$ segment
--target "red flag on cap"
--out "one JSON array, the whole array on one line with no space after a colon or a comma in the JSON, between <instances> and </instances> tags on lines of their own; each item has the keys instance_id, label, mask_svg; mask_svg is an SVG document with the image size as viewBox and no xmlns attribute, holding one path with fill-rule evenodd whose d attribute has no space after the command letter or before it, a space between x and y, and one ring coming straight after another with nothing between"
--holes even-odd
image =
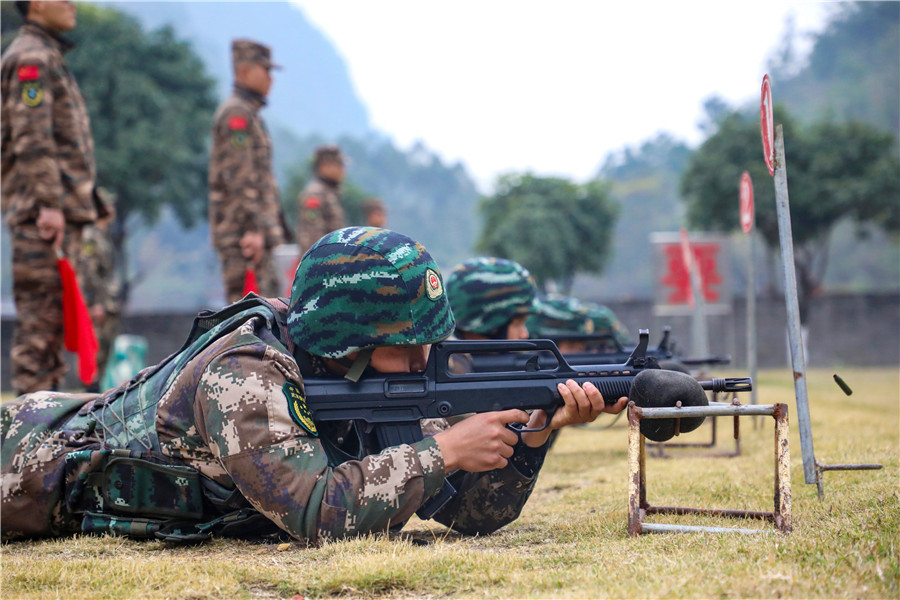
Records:
<instances>
[{"instance_id":1,"label":"red flag on cap","mask_svg":"<svg viewBox=\"0 0 900 600\"><path fill-rule=\"evenodd\" d=\"M78 369L79 379L87 385L93 382L97 375L97 368L96 357L99 347L88 310L83 295L78 285L75 272L69 261L59 250L57 262L62 284L63 295L64 343L66 349L78 354Z\"/></svg>"},{"instance_id":2,"label":"red flag on cap","mask_svg":"<svg viewBox=\"0 0 900 600\"><path fill-rule=\"evenodd\" d=\"M256 274L254 269L247 268L245 272L244 285L243 295L245 296L251 292L259 294L259 289Z\"/></svg>"}]
</instances>

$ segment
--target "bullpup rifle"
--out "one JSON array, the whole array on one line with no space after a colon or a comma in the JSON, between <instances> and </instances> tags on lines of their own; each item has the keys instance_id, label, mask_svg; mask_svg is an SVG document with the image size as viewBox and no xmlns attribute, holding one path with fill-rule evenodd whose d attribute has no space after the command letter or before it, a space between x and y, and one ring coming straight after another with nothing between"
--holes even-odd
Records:
<instances>
[{"instance_id":1,"label":"bullpup rifle","mask_svg":"<svg viewBox=\"0 0 900 600\"><path fill-rule=\"evenodd\" d=\"M419 420L512 409L532 410L543 409L548 413L547 423L541 429L513 429L519 433L544 430L548 425L554 412L564 404L556 384L572 379L581 385L590 381L602 394L606 404L615 404L620 397L627 396L641 406L694 406L708 404L704 390L723 392L742 392L752 390L751 378L716 379L700 382L683 373L660 370L655 358L647 356L649 331L640 330L640 341L624 364L570 365L551 340L501 341L446 341L433 345L423 373L365 374L356 382L341 378L304 378L307 405L315 423L356 420L364 422L368 430L373 432L381 448L417 442L423 438ZM488 353L551 353L557 362L553 368L542 368L535 358L518 369L490 372L454 372L454 356L464 363L466 358ZM419 510L419 517L428 518L456 492L445 479L443 490ZM674 420L645 420L653 430L642 430L645 436L659 442L674 429ZM702 423L703 417L681 420L680 432L692 431Z\"/></svg>"}]
</instances>

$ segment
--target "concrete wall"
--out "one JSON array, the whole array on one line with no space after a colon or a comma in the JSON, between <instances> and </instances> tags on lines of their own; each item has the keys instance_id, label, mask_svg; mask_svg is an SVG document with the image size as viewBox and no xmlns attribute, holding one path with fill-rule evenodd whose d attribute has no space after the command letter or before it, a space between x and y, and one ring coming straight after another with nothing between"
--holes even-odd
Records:
<instances>
[{"instance_id":1,"label":"concrete wall","mask_svg":"<svg viewBox=\"0 0 900 600\"><path fill-rule=\"evenodd\" d=\"M812 367L865 366L900 367L900 294L836 294L818 298L810 313L807 363ZM123 321L122 332L146 337L148 341L148 361L154 364L179 349L190 329L194 314L127 315ZM757 325L758 363L761 368L788 366L785 304L781 297L757 300ZM654 317L652 301L605 302L629 329L636 333L639 328L650 328L652 345L657 342L665 325L671 326L673 338L683 354L691 355L691 322L689 317ZM734 303L732 316L709 316L709 351L714 354L731 354L736 367L746 367L746 308L742 298ZM0 390L10 391L9 356L13 324L11 319L4 315L0 329ZM79 389L72 369L66 384L66 389Z\"/></svg>"}]
</instances>

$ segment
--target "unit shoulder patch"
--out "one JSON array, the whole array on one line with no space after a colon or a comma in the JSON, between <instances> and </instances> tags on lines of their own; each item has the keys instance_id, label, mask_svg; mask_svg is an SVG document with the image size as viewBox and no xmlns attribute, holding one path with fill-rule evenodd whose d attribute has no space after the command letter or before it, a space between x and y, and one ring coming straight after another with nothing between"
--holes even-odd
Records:
<instances>
[{"instance_id":1,"label":"unit shoulder patch","mask_svg":"<svg viewBox=\"0 0 900 600\"><path fill-rule=\"evenodd\" d=\"M291 382L286 382L282 388L288 404L288 411L293 421L314 437L318 437L318 432L310 411L306 404L305 399L299 387L295 384Z\"/></svg>"}]
</instances>

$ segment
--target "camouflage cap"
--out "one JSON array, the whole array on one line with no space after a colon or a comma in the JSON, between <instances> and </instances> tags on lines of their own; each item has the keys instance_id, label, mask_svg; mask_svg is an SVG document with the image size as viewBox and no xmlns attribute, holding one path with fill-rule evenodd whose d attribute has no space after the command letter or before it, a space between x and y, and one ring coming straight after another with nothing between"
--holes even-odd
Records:
<instances>
[{"instance_id":1,"label":"camouflage cap","mask_svg":"<svg viewBox=\"0 0 900 600\"><path fill-rule=\"evenodd\" d=\"M316 242L301 259L292 286L288 319L288 329L293 342L315 356L338 358L368 348L383 346L431 344L450 337L455 325L437 265L422 245L406 236L389 230L369 227L349 227L329 233Z\"/></svg>"},{"instance_id":2,"label":"camouflage cap","mask_svg":"<svg viewBox=\"0 0 900 600\"><path fill-rule=\"evenodd\" d=\"M528 270L516 262L500 258L481 257L467 260L453 269L447 277L447 292L459 330L484 335L493 334L516 316L530 314L536 310L536 285Z\"/></svg>"},{"instance_id":3,"label":"camouflage cap","mask_svg":"<svg viewBox=\"0 0 900 600\"><path fill-rule=\"evenodd\" d=\"M324 161L334 161L343 164L346 162L345 158L339 146L335 144L327 144L317 148L314 154L313 161L313 166L317 167Z\"/></svg>"},{"instance_id":4,"label":"camouflage cap","mask_svg":"<svg viewBox=\"0 0 900 600\"><path fill-rule=\"evenodd\" d=\"M270 48L252 40L246 39L236 39L232 41L232 58L233 66L236 70L238 64L245 62L257 63L268 69L281 69L280 65L274 64L271 60L271 52Z\"/></svg>"},{"instance_id":5,"label":"camouflage cap","mask_svg":"<svg viewBox=\"0 0 900 600\"><path fill-rule=\"evenodd\" d=\"M588 314L585 306L577 298L562 296L552 296L541 300L540 311L530 317L527 323L527 328L533 337L548 337L557 338L569 336L579 337L594 334L594 324Z\"/></svg>"}]
</instances>

